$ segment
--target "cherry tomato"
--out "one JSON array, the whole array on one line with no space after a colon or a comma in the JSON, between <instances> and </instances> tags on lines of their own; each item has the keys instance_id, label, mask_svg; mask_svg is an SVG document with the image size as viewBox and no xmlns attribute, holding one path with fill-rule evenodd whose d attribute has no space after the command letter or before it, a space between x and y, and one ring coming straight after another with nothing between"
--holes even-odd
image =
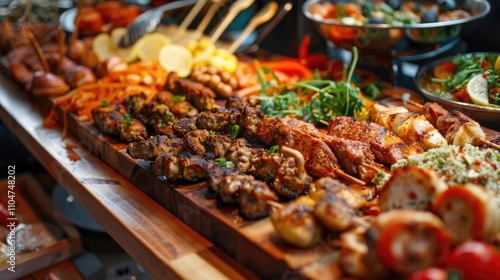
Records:
<instances>
[{"instance_id":1,"label":"cherry tomato","mask_svg":"<svg viewBox=\"0 0 500 280\"><path fill-rule=\"evenodd\" d=\"M472 102L468 93L467 94L466 85L464 85L461 90L460 90L456 92L452 93L453 98L457 100L469 103L473 103Z\"/></svg>"},{"instance_id":2,"label":"cherry tomato","mask_svg":"<svg viewBox=\"0 0 500 280\"><path fill-rule=\"evenodd\" d=\"M441 79L445 79L453 77L454 73L455 75L456 68L456 64L450 61L451 62L445 62L435 67L433 73L436 78Z\"/></svg>"},{"instance_id":3,"label":"cherry tomato","mask_svg":"<svg viewBox=\"0 0 500 280\"><path fill-rule=\"evenodd\" d=\"M485 60L483 60L481 64L481 67L484 69L492 69L492 65L489 61Z\"/></svg>"},{"instance_id":4,"label":"cherry tomato","mask_svg":"<svg viewBox=\"0 0 500 280\"><path fill-rule=\"evenodd\" d=\"M438 267L431 267L423 269L411 274L406 280L446 280L447 278L447 272L445 269Z\"/></svg>"},{"instance_id":5,"label":"cherry tomato","mask_svg":"<svg viewBox=\"0 0 500 280\"><path fill-rule=\"evenodd\" d=\"M460 245L453 250L448 260L447 265L448 269L458 271L461 275L463 280L474 280L478 279L485 280L496 280L500 279L500 253L493 245L477 241L469 241Z\"/></svg>"}]
</instances>

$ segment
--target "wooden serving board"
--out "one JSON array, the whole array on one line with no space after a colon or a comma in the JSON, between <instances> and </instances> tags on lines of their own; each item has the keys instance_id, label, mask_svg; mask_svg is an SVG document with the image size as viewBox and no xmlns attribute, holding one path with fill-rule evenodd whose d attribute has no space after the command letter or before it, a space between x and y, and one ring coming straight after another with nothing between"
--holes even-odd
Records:
<instances>
[{"instance_id":1,"label":"wooden serving board","mask_svg":"<svg viewBox=\"0 0 500 280\"><path fill-rule=\"evenodd\" d=\"M205 197L203 184L182 185L165 182L155 177L149 169L152 162L132 159L126 152L127 144L102 134L91 122L77 122L73 117L68 116L68 128L80 141L81 146L102 158L108 164L115 169L138 188L203 236L221 248L238 261L263 278L280 278L286 275L295 275L310 278L323 278L333 279L339 277L339 270L336 266L336 253L333 245L322 244L310 249L298 249L284 243L276 234L269 218L252 221L245 220L237 214L237 210L234 206L218 204L217 199ZM320 274L313 273L318 270L325 271Z\"/></svg>"}]
</instances>

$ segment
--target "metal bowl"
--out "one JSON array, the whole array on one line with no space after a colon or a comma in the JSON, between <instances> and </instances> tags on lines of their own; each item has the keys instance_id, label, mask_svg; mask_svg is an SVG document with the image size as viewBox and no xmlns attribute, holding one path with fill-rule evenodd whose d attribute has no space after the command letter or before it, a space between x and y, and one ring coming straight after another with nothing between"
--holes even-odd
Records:
<instances>
[{"instance_id":1,"label":"metal bowl","mask_svg":"<svg viewBox=\"0 0 500 280\"><path fill-rule=\"evenodd\" d=\"M486 0L457 0L458 7L470 13L471 17L463 19L441 22L400 25L380 24L367 24L360 26L347 25L331 19L324 19L311 13L310 10L311 5L320 2L328 2L323 0L307 0L303 6L303 12L305 16L314 22L323 36L337 46L343 49L351 50L353 46L356 46L361 54L381 55L387 55L399 43L405 40L410 40L422 44L439 44L447 42L459 36L467 34L475 25L474 23L488 14L490 10L490 3ZM332 3L344 3L355 2L355 0L331 0ZM415 0L412 2L425 3L431 2L428 0ZM375 3L382 2L382 0L367 0Z\"/></svg>"},{"instance_id":2,"label":"metal bowl","mask_svg":"<svg viewBox=\"0 0 500 280\"><path fill-rule=\"evenodd\" d=\"M492 107L484 106L468 103L458 101L439 96L427 90L433 76L433 72L435 67L445 62L452 61L455 56L452 56L436 60L421 67L414 78L414 82L420 94L427 100L439 103L448 110L457 110L471 117L482 125L496 130L500 129L500 124L498 121L500 118L500 109ZM480 55L478 52L476 55Z\"/></svg>"}]
</instances>

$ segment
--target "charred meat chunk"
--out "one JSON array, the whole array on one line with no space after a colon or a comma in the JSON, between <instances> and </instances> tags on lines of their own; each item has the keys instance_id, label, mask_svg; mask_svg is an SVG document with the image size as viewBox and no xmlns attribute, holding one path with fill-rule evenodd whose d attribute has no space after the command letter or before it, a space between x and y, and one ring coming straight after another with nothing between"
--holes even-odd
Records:
<instances>
[{"instance_id":1,"label":"charred meat chunk","mask_svg":"<svg viewBox=\"0 0 500 280\"><path fill-rule=\"evenodd\" d=\"M131 143L128 145L127 152L132 158L137 159L152 160L157 157L163 154L176 154L182 151L183 145L182 139L173 137L166 135L157 135L144 140Z\"/></svg>"},{"instance_id":2,"label":"charred meat chunk","mask_svg":"<svg viewBox=\"0 0 500 280\"><path fill-rule=\"evenodd\" d=\"M250 181L250 184L246 184L240 189L239 206L239 214L248 219L256 219L264 217L268 215L271 211L271 207L267 201L277 201L277 198L265 182L253 179L255 180Z\"/></svg>"},{"instance_id":3,"label":"charred meat chunk","mask_svg":"<svg viewBox=\"0 0 500 280\"><path fill-rule=\"evenodd\" d=\"M196 122L197 116L192 116L190 117L186 117L179 119L175 119L172 126L173 133L178 137L182 137L187 134L187 133L195 130L199 128L196 127Z\"/></svg>"}]
</instances>

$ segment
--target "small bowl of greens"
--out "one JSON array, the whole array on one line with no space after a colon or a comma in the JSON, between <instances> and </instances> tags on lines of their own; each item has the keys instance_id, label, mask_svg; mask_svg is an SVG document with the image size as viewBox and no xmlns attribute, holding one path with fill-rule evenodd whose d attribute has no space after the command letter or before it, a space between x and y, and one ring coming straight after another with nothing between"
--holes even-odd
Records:
<instances>
[{"instance_id":1,"label":"small bowl of greens","mask_svg":"<svg viewBox=\"0 0 500 280\"><path fill-rule=\"evenodd\" d=\"M500 61L499 54L493 53L470 53L468 54L458 54L454 56L437 60L425 65L420 68L415 78L415 83L420 92L427 100L439 103L449 110L457 110L471 117L483 125L494 128L500 128L500 122L498 122L500 115Z\"/></svg>"}]
</instances>

